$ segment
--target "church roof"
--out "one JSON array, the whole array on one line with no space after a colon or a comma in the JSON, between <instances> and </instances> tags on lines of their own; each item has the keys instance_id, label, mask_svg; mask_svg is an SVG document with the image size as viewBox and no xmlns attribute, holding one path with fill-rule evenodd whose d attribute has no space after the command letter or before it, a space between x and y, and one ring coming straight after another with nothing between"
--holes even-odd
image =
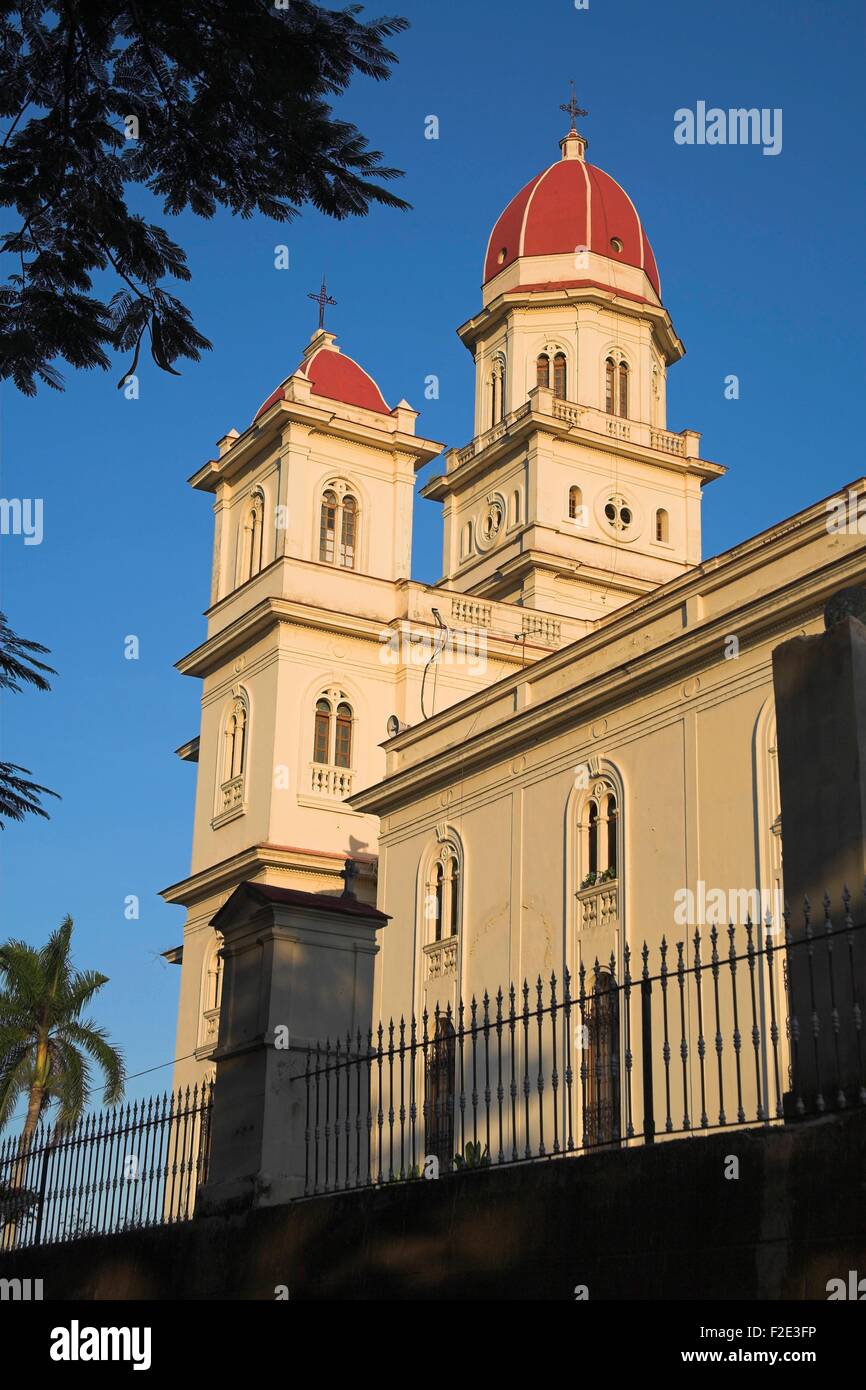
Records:
<instances>
[{"instance_id":1,"label":"church roof","mask_svg":"<svg viewBox=\"0 0 866 1390\"><path fill-rule=\"evenodd\" d=\"M310 379L313 395L384 414L390 415L391 411L374 379L353 359L342 352L335 344L331 334L320 333L315 339L296 372ZM257 419L284 396L284 381L261 405L253 419ZM318 337L324 339L322 346L315 346Z\"/></svg>"},{"instance_id":2,"label":"church roof","mask_svg":"<svg viewBox=\"0 0 866 1390\"><path fill-rule=\"evenodd\" d=\"M484 269L485 284L519 257L572 254L580 247L617 263L643 269L657 294L661 296L659 276L653 252L637 212L629 196L611 176L583 160L584 139L573 132L562 141L563 158L537 174L511 200L494 225L487 246Z\"/></svg>"}]
</instances>

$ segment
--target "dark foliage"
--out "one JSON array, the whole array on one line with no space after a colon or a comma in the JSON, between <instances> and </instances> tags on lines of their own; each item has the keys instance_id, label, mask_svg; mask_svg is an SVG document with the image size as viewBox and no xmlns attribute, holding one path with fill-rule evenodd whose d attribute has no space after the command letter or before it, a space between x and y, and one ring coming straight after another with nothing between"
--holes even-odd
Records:
<instances>
[{"instance_id":1,"label":"dark foliage","mask_svg":"<svg viewBox=\"0 0 866 1390\"><path fill-rule=\"evenodd\" d=\"M161 198L169 215L188 209L207 219L221 206L245 218L256 212L284 222L306 203L335 218L366 214L372 203L407 206L381 184L397 177L354 125L335 119L328 103L358 74L385 80L396 60L384 42L407 26L399 17L362 22L360 5L334 12L306 0L210 0L205 4L167 0L4 3L0 0L0 119L7 123L0 149L0 204L11 211L12 226L0 239L7 262L0 285L0 378L10 377L21 391L34 395L38 381L62 388L56 358L80 368L108 368L111 350L129 351L134 372L144 343L159 367L172 372L178 359L197 359L211 344L196 330L187 307L161 284L164 279L189 280L186 255L164 230L129 209L126 189L142 185ZM103 271L115 285L107 301L96 294L92 277Z\"/></svg>"},{"instance_id":2,"label":"dark foliage","mask_svg":"<svg viewBox=\"0 0 866 1390\"><path fill-rule=\"evenodd\" d=\"M9 627L4 614L0 613L0 690L20 692L23 685L31 685L41 691L47 691L50 687L46 676L55 674L52 668L37 659L36 654L43 655L48 651L42 644L21 637ZM29 774L29 770L16 764L0 761L0 829L5 820L22 821L27 813L47 817L47 813L39 802L42 795L58 795L39 784L31 782L18 774Z\"/></svg>"}]
</instances>

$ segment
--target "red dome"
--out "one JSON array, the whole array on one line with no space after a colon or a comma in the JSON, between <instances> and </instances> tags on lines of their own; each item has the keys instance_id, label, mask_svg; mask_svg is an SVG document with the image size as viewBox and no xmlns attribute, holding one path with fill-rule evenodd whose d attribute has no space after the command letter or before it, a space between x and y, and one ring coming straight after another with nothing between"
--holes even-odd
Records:
<instances>
[{"instance_id":1,"label":"red dome","mask_svg":"<svg viewBox=\"0 0 866 1390\"><path fill-rule=\"evenodd\" d=\"M661 293L655 258L637 213L627 193L608 174L574 156L565 157L537 175L513 198L495 224L488 243L484 269L485 284L519 257L572 254L579 246L613 261L644 270L659 298Z\"/></svg>"},{"instance_id":2,"label":"red dome","mask_svg":"<svg viewBox=\"0 0 866 1390\"><path fill-rule=\"evenodd\" d=\"M390 410L374 380L356 361L331 346L324 346L314 351L297 369L298 374L306 376L311 382L312 394L341 402L349 406L358 407L384 414L390 414ZM265 401L256 413L255 420L285 395L282 384Z\"/></svg>"}]
</instances>

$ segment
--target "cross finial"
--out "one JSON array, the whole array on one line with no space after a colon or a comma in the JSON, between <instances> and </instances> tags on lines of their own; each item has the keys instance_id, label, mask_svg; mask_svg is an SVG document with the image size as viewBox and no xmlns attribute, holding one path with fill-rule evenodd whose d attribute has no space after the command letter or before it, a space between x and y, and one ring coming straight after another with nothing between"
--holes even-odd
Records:
<instances>
[{"instance_id":1,"label":"cross finial","mask_svg":"<svg viewBox=\"0 0 866 1390\"><path fill-rule=\"evenodd\" d=\"M318 293L308 292L307 297L319 304L319 318L318 327L320 331L324 329L325 305L336 306L337 302L334 298L328 295L326 281L324 272L321 287Z\"/></svg>"},{"instance_id":2,"label":"cross finial","mask_svg":"<svg viewBox=\"0 0 866 1390\"><path fill-rule=\"evenodd\" d=\"M570 81L571 94L569 102L565 104L560 104L560 109L571 116L571 131L576 131L576 120L578 116L585 116L589 114L588 111L578 105L576 98L574 80Z\"/></svg>"}]
</instances>

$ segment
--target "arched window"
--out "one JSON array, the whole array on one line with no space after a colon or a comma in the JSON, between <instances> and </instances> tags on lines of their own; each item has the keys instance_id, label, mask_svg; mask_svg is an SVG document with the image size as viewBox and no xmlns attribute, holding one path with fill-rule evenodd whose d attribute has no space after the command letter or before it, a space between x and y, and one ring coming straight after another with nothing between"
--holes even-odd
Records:
<instances>
[{"instance_id":1,"label":"arched window","mask_svg":"<svg viewBox=\"0 0 866 1390\"><path fill-rule=\"evenodd\" d=\"M337 767L346 768L351 767L352 741L352 727L353 719L351 706L342 701L337 707L336 718L335 745L334 763Z\"/></svg>"},{"instance_id":2,"label":"arched window","mask_svg":"<svg viewBox=\"0 0 866 1390\"><path fill-rule=\"evenodd\" d=\"M658 367L654 366L652 370L651 391L651 423L655 426L660 425L660 385L661 379Z\"/></svg>"},{"instance_id":3,"label":"arched window","mask_svg":"<svg viewBox=\"0 0 866 1390\"><path fill-rule=\"evenodd\" d=\"M261 571L263 561L264 519L264 495L257 490L252 496L245 523L244 538L244 553L242 581L247 581Z\"/></svg>"},{"instance_id":4,"label":"arched window","mask_svg":"<svg viewBox=\"0 0 866 1390\"><path fill-rule=\"evenodd\" d=\"M228 819L243 811L245 799L245 781L249 736L249 707L246 693L239 687L235 692L223 718L222 746L219 757L215 814L215 824L223 818Z\"/></svg>"},{"instance_id":5,"label":"arched window","mask_svg":"<svg viewBox=\"0 0 866 1390\"><path fill-rule=\"evenodd\" d=\"M341 801L352 794L355 775L352 762L355 755L355 714L344 690L335 687L321 691L317 698L313 715L312 748L309 776L309 790L317 798Z\"/></svg>"},{"instance_id":6,"label":"arched window","mask_svg":"<svg viewBox=\"0 0 866 1390\"><path fill-rule=\"evenodd\" d=\"M220 951L221 942L211 953L209 958L205 983L205 1011L219 1010L221 999L223 972L223 960Z\"/></svg>"},{"instance_id":7,"label":"arched window","mask_svg":"<svg viewBox=\"0 0 866 1390\"><path fill-rule=\"evenodd\" d=\"M574 485L570 487L568 497L568 513L569 519L576 520L580 520L582 515L582 491L579 486Z\"/></svg>"},{"instance_id":8,"label":"arched window","mask_svg":"<svg viewBox=\"0 0 866 1390\"><path fill-rule=\"evenodd\" d=\"M456 937L459 929L460 897L459 870L459 862L455 853L449 861L449 886L448 890L449 904L449 914L448 923L450 937Z\"/></svg>"},{"instance_id":9,"label":"arched window","mask_svg":"<svg viewBox=\"0 0 866 1390\"><path fill-rule=\"evenodd\" d=\"M554 371L553 376L554 384L553 388L554 392L554 398L563 400L566 399L567 393L566 357L564 353L558 352L554 358Z\"/></svg>"},{"instance_id":10,"label":"arched window","mask_svg":"<svg viewBox=\"0 0 866 1390\"><path fill-rule=\"evenodd\" d=\"M617 875L618 811L615 793L611 792L607 799L607 870L614 879Z\"/></svg>"},{"instance_id":11,"label":"arched window","mask_svg":"<svg viewBox=\"0 0 866 1390\"><path fill-rule=\"evenodd\" d=\"M583 806L579 822L582 839L580 857L581 889L616 880L619 873L619 848L620 840L619 809L617 795L609 780L601 778L594 783Z\"/></svg>"},{"instance_id":12,"label":"arched window","mask_svg":"<svg viewBox=\"0 0 866 1390\"><path fill-rule=\"evenodd\" d=\"M504 356L500 353L494 359L490 380L491 402L491 426L497 424L504 418L506 411L506 365Z\"/></svg>"},{"instance_id":13,"label":"arched window","mask_svg":"<svg viewBox=\"0 0 866 1390\"><path fill-rule=\"evenodd\" d=\"M444 903L444 865L438 861L434 866L432 892L434 917L434 939L438 941L441 937L441 927Z\"/></svg>"},{"instance_id":14,"label":"arched window","mask_svg":"<svg viewBox=\"0 0 866 1390\"><path fill-rule=\"evenodd\" d=\"M325 764L329 761L331 738L331 705L327 699L322 698L317 701L315 715L313 761L319 763Z\"/></svg>"},{"instance_id":15,"label":"arched window","mask_svg":"<svg viewBox=\"0 0 866 1390\"><path fill-rule=\"evenodd\" d=\"M319 560L324 563L336 564L344 568L355 569L358 532L358 500L342 482L328 487L322 495L319 538Z\"/></svg>"},{"instance_id":16,"label":"arched window","mask_svg":"<svg viewBox=\"0 0 866 1390\"><path fill-rule=\"evenodd\" d=\"M216 943L204 960L201 999L202 1014L199 1030L199 1048L208 1050L197 1053L200 1057L209 1054L215 1046L218 1037L223 975L223 960L221 955L222 939L218 934Z\"/></svg>"},{"instance_id":17,"label":"arched window","mask_svg":"<svg viewBox=\"0 0 866 1390\"><path fill-rule=\"evenodd\" d=\"M618 351L605 359L605 409L608 414L627 417L629 412L629 367Z\"/></svg>"},{"instance_id":18,"label":"arched window","mask_svg":"<svg viewBox=\"0 0 866 1390\"><path fill-rule=\"evenodd\" d=\"M319 561L333 564L335 555L335 543L338 503L336 495L333 491L329 490L324 493L321 506Z\"/></svg>"},{"instance_id":19,"label":"arched window","mask_svg":"<svg viewBox=\"0 0 866 1390\"><path fill-rule=\"evenodd\" d=\"M352 766L354 717L352 707L348 702L343 691L334 689L322 693L316 701L314 717L312 763L346 770Z\"/></svg>"},{"instance_id":20,"label":"arched window","mask_svg":"<svg viewBox=\"0 0 866 1390\"><path fill-rule=\"evenodd\" d=\"M587 855L588 875L593 876L597 873L598 863L598 803L593 799L589 804L588 811Z\"/></svg>"},{"instance_id":21,"label":"arched window","mask_svg":"<svg viewBox=\"0 0 866 1390\"><path fill-rule=\"evenodd\" d=\"M459 936L461 913L460 862L456 847L449 841L445 841L431 864L426 891L427 915L428 922L427 943L436 943Z\"/></svg>"},{"instance_id":22,"label":"arched window","mask_svg":"<svg viewBox=\"0 0 866 1390\"><path fill-rule=\"evenodd\" d=\"M667 511L664 509L657 509L655 516L655 538L657 542L668 542L669 538L669 520Z\"/></svg>"},{"instance_id":23,"label":"arched window","mask_svg":"<svg viewBox=\"0 0 866 1390\"><path fill-rule=\"evenodd\" d=\"M539 387L549 388L550 384L550 361L549 357L545 352L538 356L536 364L536 385Z\"/></svg>"},{"instance_id":24,"label":"arched window","mask_svg":"<svg viewBox=\"0 0 866 1390\"><path fill-rule=\"evenodd\" d=\"M240 697L235 700L226 722L224 762L224 782L244 775L245 767L247 712L245 702Z\"/></svg>"},{"instance_id":25,"label":"arched window","mask_svg":"<svg viewBox=\"0 0 866 1390\"><path fill-rule=\"evenodd\" d=\"M356 500L352 495L347 495L343 498L342 509L342 519L340 553L340 562L341 566L354 569L357 505Z\"/></svg>"},{"instance_id":26,"label":"arched window","mask_svg":"<svg viewBox=\"0 0 866 1390\"><path fill-rule=\"evenodd\" d=\"M615 364L612 358L608 357L605 364L605 409L608 414L615 414L615 389L616 373Z\"/></svg>"},{"instance_id":27,"label":"arched window","mask_svg":"<svg viewBox=\"0 0 866 1390\"><path fill-rule=\"evenodd\" d=\"M618 414L622 417L628 417L628 408L629 372L627 363L621 361L618 369L619 389Z\"/></svg>"}]
</instances>

